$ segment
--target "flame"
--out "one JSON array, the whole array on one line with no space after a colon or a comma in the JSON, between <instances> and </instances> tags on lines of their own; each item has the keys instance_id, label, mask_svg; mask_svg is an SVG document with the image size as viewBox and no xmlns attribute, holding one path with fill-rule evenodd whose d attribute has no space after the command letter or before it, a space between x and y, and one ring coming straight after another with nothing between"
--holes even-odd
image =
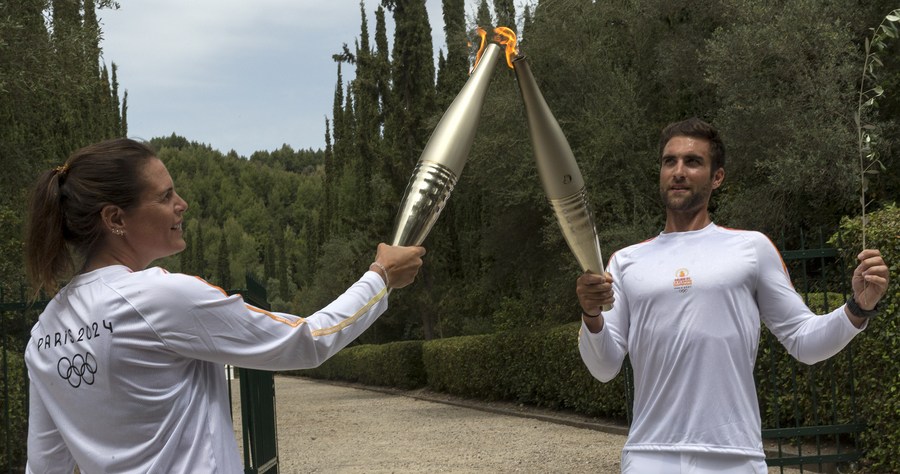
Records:
<instances>
[{"instance_id":1,"label":"flame","mask_svg":"<svg viewBox=\"0 0 900 474\"><path fill-rule=\"evenodd\" d=\"M512 60L520 55L517 47L517 38L515 32L511 29L507 27L497 27L493 30L496 35L493 40L499 44L505 46L506 61L509 68L513 68Z\"/></svg>"},{"instance_id":2,"label":"flame","mask_svg":"<svg viewBox=\"0 0 900 474\"><path fill-rule=\"evenodd\" d=\"M480 27L476 27L476 33L480 36L481 40L479 48L476 54L476 58L471 70L470 73L471 74L477 66L484 52L487 43L486 39L487 33L484 29Z\"/></svg>"}]
</instances>

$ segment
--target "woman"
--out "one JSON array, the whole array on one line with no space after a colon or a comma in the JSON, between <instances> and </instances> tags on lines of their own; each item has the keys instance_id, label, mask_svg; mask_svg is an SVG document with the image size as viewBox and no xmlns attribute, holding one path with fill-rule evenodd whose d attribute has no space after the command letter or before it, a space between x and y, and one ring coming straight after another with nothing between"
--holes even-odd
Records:
<instances>
[{"instance_id":1,"label":"woman","mask_svg":"<svg viewBox=\"0 0 900 474\"><path fill-rule=\"evenodd\" d=\"M329 305L307 318L269 312L247 305L238 294L231 297L196 277L146 267L154 260L175 254L185 249L182 226L187 204L176 192L168 170L147 145L130 139L116 139L89 146L75 152L65 164L43 174L38 180L30 202L26 243L26 268L34 287L54 292L60 279L70 277L77 264L80 268L50 302L32 330L25 354L30 378L30 403L27 472L72 472L76 464L84 472L243 472L233 432L223 364L270 370L316 367L361 334L387 307L387 289L410 285L422 264L423 247L378 246L375 261L356 283Z\"/></svg>"}]
</instances>

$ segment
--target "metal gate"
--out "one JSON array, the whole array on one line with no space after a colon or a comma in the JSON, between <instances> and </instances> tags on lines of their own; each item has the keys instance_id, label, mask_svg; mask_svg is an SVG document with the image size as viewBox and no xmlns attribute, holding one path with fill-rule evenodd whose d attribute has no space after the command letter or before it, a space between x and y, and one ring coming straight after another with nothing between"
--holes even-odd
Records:
<instances>
[{"instance_id":1,"label":"metal gate","mask_svg":"<svg viewBox=\"0 0 900 474\"><path fill-rule=\"evenodd\" d=\"M767 453L767 464L774 467L789 467L818 472L837 472L840 466L854 466L862 454L859 445L859 434L866 428L858 414L855 391L854 349L853 342L832 358L809 367L793 359L769 331L764 331L759 348L756 376L763 422L763 440ZM825 314L842 305L850 295L851 262L843 261L837 250L827 245L821 231L811 237L803 233L799 234L799 250L782 250L782 255L796 289L804 298L807 305L817 314Z\"/></svg>"},{"instance_id":2,"label":"metal gate","mask_svg":"<svg viewBox=\"0 0 900 474\"><path fill-rule=\"evenodd\" d=\"M240 390L243 441L244 469L246 474L278 473L278 458L274 379L273 372L258 370L239 368ZM227 292L231 294L240 293L246 302L261 309L270 310L265 287L256 281L250 274L246 276L247 289L243 290L234 290Z\"/></svg>"},{"instance_id":3,"label":"metal gate","mask_svg":"<svg viewBox=\"0 0 900 474\"><path fill-rule=\"evenodd\" d=\"M12 296L0 289L0 379L0 391L0 406L3 410L0 414L0 472L15 473L24 472L26 460L26 451L28 404L28 380L24 360L25 347L30 336L30 330L47 301L37 301L32 304L28 302L24 286Z\"/></svg>"}]
</instances>

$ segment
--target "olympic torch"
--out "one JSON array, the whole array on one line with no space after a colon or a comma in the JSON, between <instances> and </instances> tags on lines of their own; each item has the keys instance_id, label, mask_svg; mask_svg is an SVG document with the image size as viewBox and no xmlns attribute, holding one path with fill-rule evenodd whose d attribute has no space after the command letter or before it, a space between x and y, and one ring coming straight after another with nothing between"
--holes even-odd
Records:
<instances>
[{"instance_id":1,"label":"olympic torch","mask_svg":"<svg viewBox=\"0 0 900 474\"><path fill-rule=\"evenodd\" d=\"M532 144L539 174L545 194L550 203L567 244L583 270L603 274L604 268L598 235L588 201L583 177L567 139L540 91L525 56L519 54L515 44L515 34L507 28L500 27L494 30L505 40L507 64L514 69L524 104ZM607 312L612 306L606 305L602 309Z\"/></svg>"},{"instance_id":2,"label":"olympic torch","mask_svg":"<svg viewBox=\"0 0 900 474\"><path fill-rule=\"evenodd\" d=\"M440 120L421 155L406 189L396 218L391 240L391 245L419 245L424 241L443 209L465 165L477 128L487 90L501 50L499 46L492 43L485 46L483 37L480 58L466 83Z\"/></svg>"}]
</instances>

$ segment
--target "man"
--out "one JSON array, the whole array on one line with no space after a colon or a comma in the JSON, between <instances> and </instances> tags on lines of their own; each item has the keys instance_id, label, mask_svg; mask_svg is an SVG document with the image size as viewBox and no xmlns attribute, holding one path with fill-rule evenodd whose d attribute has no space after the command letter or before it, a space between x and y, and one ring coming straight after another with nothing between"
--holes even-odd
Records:
<instances>
[{"instance_id":1,"label":"man","mask_svg":"<svg viewBox=\"0 0 900 474\"><path fill-rule=\"evenodd\" d=\"M863 250L852 278L853 295L846 305L824 316L813 315L793 288L779 254L769 239L757 232L728 229L714 225L707 210L711 192L721 186L725 177L723 143L714 127L696 118L669 125L662 133L660 144L660 194L666 209L665 231L651 240L625 248L612 256L606 275L586 273L578 278L576 291L583 311L579 347L582 358L592 375L605 383L616 376L627 353L634 370L634 416L622 458L622 473L763 473L767 472L761 438L761 421L753 376L761 320L795 358L810 365L834 355L862 330L888 286L888 269L878 250ZM600 311L604 304L614 305L609 311Z\"/></svg>"}]
</instances>

